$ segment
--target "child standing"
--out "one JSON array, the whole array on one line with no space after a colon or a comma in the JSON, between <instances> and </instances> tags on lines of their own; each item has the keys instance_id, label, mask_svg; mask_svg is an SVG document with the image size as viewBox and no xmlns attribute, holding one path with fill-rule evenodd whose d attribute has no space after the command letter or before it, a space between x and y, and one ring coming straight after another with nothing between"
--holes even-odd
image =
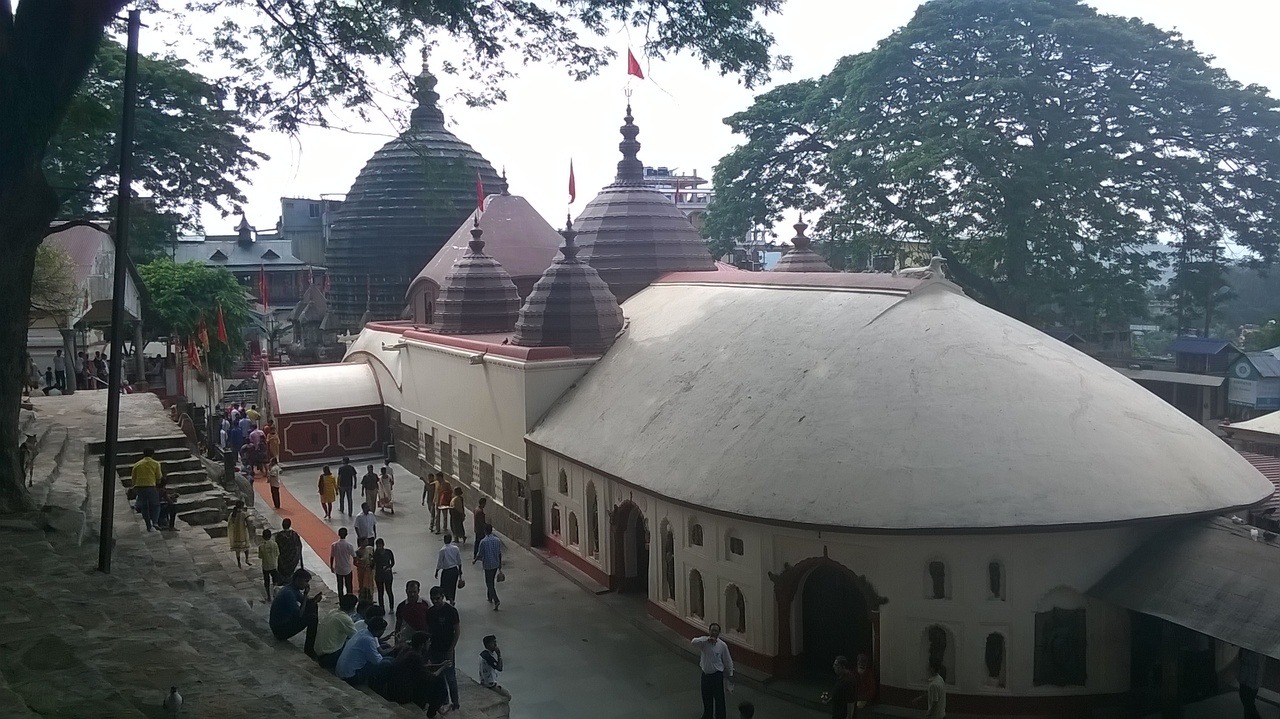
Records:
<instances>
[{"instance_id":1,"label":"child standing","mask_svg":"<svg viewBox=\"0 0 1280 719\"><path fill-rule=\"evenodd\" d=\"M482 640L484 648L480 655L481 659L479 670L480 682L482 686L497 693L507 699L511 700L511 693L499 685L500 676L503 669L503 662L500 649L495 635L487 635Z\"/></svg>"},{"instance_id":2,"label":"child standing","mask_svg":"<svg viewBox=\"0 0 1280 719\"><path fill-rule=\"evenodd\" d=\"M258 554L263 574L263 580L267 601L271 601L273 597L272 589L273 585L277 586L281 583L278 574L279 547L273 539L271 529L263 529L262 540L258 547Z\"/></svg>"},{"instance_id":3,"label":"child standing","mask_svg":"<svg viewBox=\"0 0 1280 719\"><path fill-rule=\"evenodd\" d=\"M338 489L337 480L335 476L331 473L329 466L324 466L318 482L318 489L320 497L320 501L325 513L325 519L331 519L332 505L336 501Z\"/></svg>"},{"instance_id":4,"label":"child standing","mask_svg":"<svg viewBox=\"0 0 1280 719\"><path fill-rule=\"evenodd\" d=\"M248 518L243 501L237 501L228 517L227 535L230 548L236 556L238 567L246 566L253 566L249 560L249 552L251 548L249 537ZM241 561L241 555L243 555L243 565Z\"/></svg>"}]
</instances>

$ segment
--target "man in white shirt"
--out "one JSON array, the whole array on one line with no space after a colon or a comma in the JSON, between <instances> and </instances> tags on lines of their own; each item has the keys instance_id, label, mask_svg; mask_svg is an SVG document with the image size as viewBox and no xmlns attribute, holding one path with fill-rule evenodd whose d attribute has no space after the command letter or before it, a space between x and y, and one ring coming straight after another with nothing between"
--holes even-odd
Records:
<instances>
[{"instance_id":1,"label":"man in white shirt","mask_svg":"<svg viewBox=\"0 0 1280 719\"><path fill-rule=\"evenodd\" d=\"M930 659L930 677L925 698L926 702L926 719L945 719L946 713L946 682L942 675L942 665L937 659Z\"/></svg>"},{"instance_id":2,"label":"man in white shirt","mask_svg":"<svg viewBox=\"0 0 1280 719\"><path fill-rule=\"evenodd\" d=\"M353 565L355 554L355 549L347 540L348 532L345 527L338 530L339 539L331 545L330 566L337 578L338 586L338 594L340 598L345 594L352 593Z\"/></svg>"},{"instance_id":3,"label":"man in white shirt","mask_svg":"<svg viewBox=\"0 0 1280 719\"><path fill-rule=\"evenodd\" d=\"M362 505L362 513L356 516L354 520L354 524L357 537L360 542L367 539L371 541L376 539L377 534L376 530L377 516L372 512L372 508L367 502Z\"/></svg>"},{"instance_id":4,"label":"man in white shirt","mask_svg":"<svg viewBox=\"0 0 1280 719\"><path fill-rule=\"evenodd\" d=\"M462 565L461 553L456 545L452 543L453 538L451 534L444 534L444 544L438 552L435 575L443 592L444 598L451 604L456 604L456 594L458 581L461 579Z\"/></svg>"},{"instance_id":5,"label":"man in white shirt","mask_svg":"<svg viewBox=\"0 0 1280 719\"><path fill-rule=\"evenodd\" d=\"M691 642L700 652L699 662L701 671L701 690L703 705L702 719L726 719L726 703L725 690L732 691L732 684L728 681L733 676L733 664L727 643L720 639L721 626L713 622L709 627L709 635L695 638Z\"/></svg>"}]
</instances>

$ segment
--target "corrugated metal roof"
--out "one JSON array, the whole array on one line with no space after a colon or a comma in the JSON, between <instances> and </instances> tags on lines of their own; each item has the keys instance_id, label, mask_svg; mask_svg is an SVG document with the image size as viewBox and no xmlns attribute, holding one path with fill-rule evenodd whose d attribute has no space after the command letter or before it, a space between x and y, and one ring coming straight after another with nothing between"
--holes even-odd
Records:
<instances>
[{"instance_id":1,"label":"corrugated metal roof","mask_svg":"<svg viewBox=\"0 0 1280 719\"><path fill-rule=\"evenodd\" d=\"M207 240L199 242L178 242L174 250L174 261L179 262L195 261L205 264L245 270L257 270L260 266L269 269L275 267L302 268L306 264L293 254L290 240L259 240L249 244L243 244L235 240Z\"/></svg>"},{"instance_id":2,"label":"corrugated metal roof","mask_svg":"<svg viewBox=\"0 0 1280 719\"><path fill-rule=\"evenodd\" d=\"M1271 353L1264 351L1244 353L1248 360L1263 378L1271 378L1280 377L1280 360Z\"/></svg>"},{"instance_id":3,"label":"corrugated metal roof","mask_svg":"<svg viewBox=\"0 0 1280 719\"><path fill-rule=\"evenodd\" d=\"M1157 534L1106 575L1087 594L1112 604L1159 618L1274 658L1280 658L1280 581L1280 548L1273 542L1251 540L1248 527L1239 526L1219 517L1206 520L1183 522Z\"/></svg>"},{"instance_id":4,"label":"corrugated metal roof","mask_svg":"<svg viewBox=\"0 0 1280 719\"><path fill-rule=\"evenodd\" d=\"M1168 351L1174 353L1205 355L1215 355L1227 348L1235 349L1230 342L1224 339L1183 336L1176 339L1170 344Z\"/></svg>"},{"instance_id":5,"label":"corrugated metal roof","mask_svg":"<svg viewBox=\"0 0 1280 719\"><path fill-rule=\"evenodd\" d=\"M1123 367L1115 367L1116 371L1129 378L1136 381L1144 381L1163 382L1210 387L1219 387L1226 381L1226 377L1181 372L1157 370L1134 369Z\"/></svg>"},{"instance_id":6,"label":"corrugated metal roof","mask_svg":"<svg viewBox=\"0 0 1280 719\"><path fill-rule=\"evenodd\" d=\"M1263 434L1280 435L1280 412L1273 412L1248 420L1224 425L1223 429L1229 433L1234 430L1241 430Z\"/></svg>"},{"instance_id":7,"label":"corrugated metal roof","mask_svg":"<svg viewBox=\"0 0 1280 719\"><path fill-rule=\"evenodd\" d=\"M1276 491L1263 504L1260 508L1264 509L1271 508L1280 508L1280 457L1276 457L1244 451L1240 451L1241 455L1256 469L1276 486Z\"/></svg>"}]
</instances>

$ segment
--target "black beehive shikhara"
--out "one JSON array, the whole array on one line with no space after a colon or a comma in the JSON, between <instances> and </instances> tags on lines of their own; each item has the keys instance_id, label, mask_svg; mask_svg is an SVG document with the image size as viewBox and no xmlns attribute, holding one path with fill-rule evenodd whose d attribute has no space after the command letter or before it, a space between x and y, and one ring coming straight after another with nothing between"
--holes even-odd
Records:
<instances>
[{"instance_id":1,"label":"black beehive shikhara","mask_svg":"<svg viewBox=\"0 0 1280 719\"><path fill-rule=\"evenodd\" d=\"M337 328L358 329L361 318L384 320L399 318L404 307L407 285L476 207L476 184L478 176L487 192L501 192L504 182L485 157L446 129L433 76L426 72L416 80L416 104L408 130L373 154L352 185L332 227L326 250L326 263L331 283L329 302Z\"/></svg>"}]
</instances>

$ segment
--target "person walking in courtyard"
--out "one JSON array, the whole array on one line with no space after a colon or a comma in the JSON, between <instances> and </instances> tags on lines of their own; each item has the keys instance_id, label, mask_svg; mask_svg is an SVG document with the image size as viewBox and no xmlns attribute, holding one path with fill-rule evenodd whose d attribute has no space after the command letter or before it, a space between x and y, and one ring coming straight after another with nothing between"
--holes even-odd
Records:
<instances>
[{"instance_id":1,"label":"person walking in courtyard","mask_svg":"<svg viewBox=\"0 0 1280 719\"><path fill-rule=\"evenodd\" d=\"M451 708L455 710L460 706L455 666L455 651L460 635L460 615L453 605L445 601L445 596L440 587L433 587L430 592L431 606L427 611L426 618L431 641L427 659L430 664L442 664L448 662L444 675L451 699Z\"/></svg>"},{"instance_id":2,"label":"person walking in courtyard","mask_svg":"<svg viewBox=\"0 0 1280 719\"><path fill-rule=\"evenodd\" d=\"M923 702L926 706L925 719L945 719L946 713L946 683L942 674L943 670L941 662L938 658L930 658L929 663L930 678L927 687L926 694L916 699L917 703Z\"/></svg>"},{"instance_id":3,"label":"person walking in courtyard","mask_svg":"<svg viewBox=\"0 0 1280 719\"><path fill-rule=\"evenodd\" d=\"M322 598L322 593L317 593L311 597L306 596L310 588L311 573L299 568L291 577L290 583L279 591L271 604L269 616L269 626L274 636L281 641L287 640L305 630L304 652L311 657L315 657L315 640L318 621L318 605Z\"/></svg>"},{"instance_id":4,"label":"person walking in courtyard","mask_svg":"<svg viewBox=\"0 0 1280 719\"><path fill-rule=\"evenodd\" d=\"M395 561L394 553L386 547L383 539L380 538L376 540L373 556L374 577L377 590L378 604L384 608L395 607L394 597L392 585ZM385 592L386 601L382 600Z\"/></svg>"},{"instance_id":5,"label":"person walking in courtyard","mask_svg":"<svg viewBox=\"0 0 1280 719\"><path fill-rule=\"evenodd\" d=\"M701 671L701 694L703 706L702 719L726 719L726 690L732 691L733 662L727 644L720 638L721 628L718 623L710 623L708 635L695 638L690 642L699 649L699 663Z\"/></svg>"},{"instance_id":6,"label":"person walking in courtyard","mask_svg":"<svg viewBox=\"0 0 1280 719\"><path fill-rule=\"evenodd\" d=\"M280 435L275 430L274 425L270 422L266 422L265 429L267 436L267 444L269 457L278 461L280 457L281 447Z\"/></svg>"},{"instance_id":7,"label":"person walking in courtyard","mask_svg":"<svg viewBox=\"0 0 1280 719\"><path fill-rule=\"evenodd\" d=\"M273 458L270 462L267 472L267 478L274 507L277 510L281 508L280 495L282 469L278 460Z\"/></svg>"},{"instance_id":8,"label":"person walking in courtyard","mask_svg":"<svg viewBox=\"0 0 1280 719\"><path fill-rule=\"evenodd\" d=\"M475 541L473 544L473 562L479 555L479 545L486 535L485 529L487 525L486 507L487 503L487 498L481 496L477 501L477 506L473 514L473 534Z\"/></svg>"},{"instance_id":9,"label":"person walking in courtyard","mask_svg":"<svg viewBox=\"0 0 1280 719\"><path fill-rule=\"evenodd\" d=\"M370 508L376 508L378 505L379 477L374 470L374 465L368 465L366 474L361 479L361 488L363 493L364 503L368 504Z\"/></svg>"},{"instance_id":10,"label":"person walking in courtyard","mask_svg":"<svg viewBox=\"0 0 1280 719\"><path fill-rule=\"evenodd\" d=\"M61 391L65 393L67 386L67 359L63 354L63 350L57 349L55 355L53 367L54 371L54 386Z\"/></svg>"},{"instance_id":11,"label":"person walking in courtyard","mask_svg":"<svg viewBox=\"0 0 1280 719\"><path fill-rule=\"evenodd\" d=\"M228 517L227 534L230 549L236 556L238 567L246 566L253 566L249 560L249 554L251 547L249 535L248 516L243 502L236 502ZM243 566L241 560L243 554Z\"/></svg>"},{"instance_id":12,"label":"person walking in courtyard","mask_svg":"<svg viewBox=\"0 0 1280 719\"><path fill-rule=\"evenodd\" d=\"M477 531L477 536L483 537L476 544L476 557L472 562L481 561L484 572L487 592L487 600L492 606L494 611L498 611L500 602L496 589L496 584L502 576L502 542L493 530L491 525L486 524L482 529Z\"/></svg>"},{"instance_id":13,"label":"person walking in courtyard","mask_svg":"<svg viewBox=\"0 0 1280 719\"><path fill-rule=\"evenodd\" d=\"M132 466L131 473L132 486L136 491L136 506L143 517L147 531L152 531L158 524L159 502L158 485L163 475L163 470L160 463L154 458L154 449L146 446L143 450L143 457Z\"/></svg>"},{"instance_id":14,"label":"person walking in courtyard","mask_svg":"<svg viewBox=\"0 0 1280 719\"><path fill-rule=\"evenodd\" d=\"M856 677L851 667L848 659L844 656L838 656L834 659L832 668L836 678L832 690L823 694L823 700L831 705L831 719L853 719L857 714L857 694Z\"/></svg>"},{"instance_id":15,"label":"person walking in courtyard","mask_svg":"<svg viewBox=\"0 0 1280 719\"><path fill-rule=\"evenodd\" d=\"M510 702L511 693L499 684L500 676L504 668L501 652L495 635L488 635L483 638L482 642L484 649L480 654L479 679L481 686L494 692Z\"/></svg>"},{"instance_id":16,"label":"person walking in courtyard","mask_svg":"<svg viewBox=\"0 0 1280 719\"><path fill-rule=\"evenodd\" d=\"M275 535L275 540L279 548L279 556L277 568L281 578L292 577L295 571L302 568L302 546L301 539L297 532L291 528L291 520L287 518L282 521L282 530Z\"/></svg>"},{"instance_id":17,"label":"person walking in courtyard","mask_svg":"<svg viewBox=\"0 0 1280 719\"><path fill-rule=\"evenodd\" d=\"M374 544L372 539L360 539L355 558L356 574L356 586L359 600L372 603L375 589L374 554Z\"/></svg>"},{"instance_id":18,"label":"person walking in courtyard","mask_svg":"<svg viewBox=\"0 0 1280 719\"><path fill-rule=\"evenodd\" d=\"M338 540L331 544L329 561L329 565L337 579L337 588L339 599L345 594L353 592L353 580L355 549L347 540L348 532L344 526L338 530Z\"/></svg>"},{"instance_id":19,"label":"person walking in courtyard","mask_svg":"<svg viewBox=\"0 0 1280 719\"><path fill-rule=\"evenodd\" d=\"M447 514L452 498L452 489L445 478L443 472L436 473L437 484L435 516L436 522L435 534L441 534L448 531L447 522Z\"/></svg>"},{"instance_id":20,"label":"person walking in courtyard","mask_svg":"<svg viewBox=\"0 0 1280 719\"><path fill-rule=\"evenodd\" d=\"M460 545L466 543L465 520L465 505L462 488L459 487L454 489L452 498L449 505L450 527L454 535L457 539Z\"/></svg>"},{"instance_id":21,"label":"person walking in courtyard","mask_svg":"<svg viewBox=\"0 0 1280 719\"><path fill-rule=\"evenodd\" d=\"M394 478L393 473L389 465L384 465L380 472L377 499L377 507L383 511L394 514L393 499Z\"/></svg>"},{"instance_id":22,"label":"person walking in courtyard","mask_svg":"<svg viewBox=\"0 0 1280 719\"><path fill-rule=\"evenodd\" d=\"M320 502L324 512L324 519L332 519L333 505L337 498L338 494L338 479L331 473L329 465L325 465L323 468L318 480L318 492L320 496Z\"/></svg>"},{"instance_id":23,"label":"person walking in courtyard","mask_svg":"<svg viewBox=\"0 0 1280 719\"><path fill-rule=\"evenodd\" d=\"M272 533L270 529L264 529L262 533L262 540L257 550L263 575L264 588L267 601L271 601L273 597L272 587L281 583L278 573L279 553L279 547L272 538Z\"/></svg>"},{"instance_id":24,"label":"person walking in courtyard","mask_svg":"<svg viewBox=\"0 0 1280 719\"><path fill-rule=\"evenodd\" d=\"M362 512L355 518L354 522L357 538L360 540L366 540L373 541L377 535L377 517L372 510L372 506L368 503L363 503L361 508Z\"/></svg>"},{"instance_id":25,"label":"person walking in courtyard","mask_svg":"<svg viewBox=\"0 0 1280 719\"><path fill-rule=\"evenodd\" d=\"M354 513L353 494L357 478L357 469L351 465L348 457L344 457L338 471L339 511L343 511L344 505L349 516Z\"/></svg>"},{"instance_id":26,"label":"person walking in courtyard","mask_svg":"<svg viewBox=\"0 0 1280 719\"><path fill-rule=\"evenodd\" d=\"M444 596L451 604L456 602L456 594L462 570L460 550L452 541L453 537L449 534L444 534L444 545L438 550L435 576L439 582L439 587L442 591Z\"/></svg>"}]
</instances>

